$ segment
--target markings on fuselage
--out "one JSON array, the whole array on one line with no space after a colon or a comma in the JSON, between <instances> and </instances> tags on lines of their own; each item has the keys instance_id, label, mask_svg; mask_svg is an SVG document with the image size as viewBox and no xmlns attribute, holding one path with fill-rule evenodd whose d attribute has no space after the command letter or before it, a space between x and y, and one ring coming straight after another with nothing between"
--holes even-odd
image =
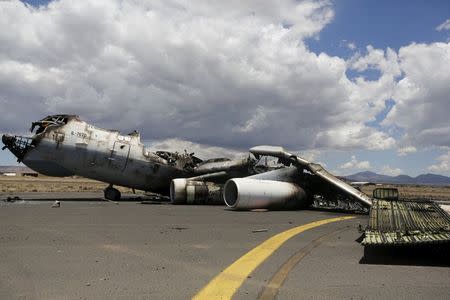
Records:
<instances>
[{"instance_id":1,"label":"markings on fuselage","mask_svg":"<svg viewBox=\"0 0 450 300\"><path fill-rule=\"evenodd\" d=\"M307 230L323 225L334 222L347 220L355 218L354 216L331 218L313 222L284 231L268 239L242 256L214 278L192 298L195 299L231 299L237 290L254 270L287 241L291 238Z\"/></svg>"}]
</instances>

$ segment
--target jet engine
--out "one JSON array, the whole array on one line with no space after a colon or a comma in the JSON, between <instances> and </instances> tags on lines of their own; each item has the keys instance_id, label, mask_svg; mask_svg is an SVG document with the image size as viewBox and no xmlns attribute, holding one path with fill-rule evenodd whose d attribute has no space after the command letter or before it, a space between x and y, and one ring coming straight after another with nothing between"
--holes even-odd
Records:
<instances>
[{"instance_id":1,"label":"jet engine","mask_svg":"<svg viewBox=\"0 0 450 300\"><path fill-rule=\"evenodd\" d=\"M277 209L297 209L305 207L309 204L309 198L305 190L293 183L276 181L245 178L235 178L227 181L224 187L223 194L224 201L228 207L238 210L246 210L266 208Z\"/></svg>"},{"instance_id":2,"label":"jet engine","mask_svg":"<svg viewBox=\"0 0 450 300\"><path fill-rule=\"evenodd\" d=\"M170 185L170 200L172 204L223 204L223 199L221 196L221 186L214 183L210 182L191 180L183 178L179 178L177 179L173 179Z\"/></svg>"}]
</instances>

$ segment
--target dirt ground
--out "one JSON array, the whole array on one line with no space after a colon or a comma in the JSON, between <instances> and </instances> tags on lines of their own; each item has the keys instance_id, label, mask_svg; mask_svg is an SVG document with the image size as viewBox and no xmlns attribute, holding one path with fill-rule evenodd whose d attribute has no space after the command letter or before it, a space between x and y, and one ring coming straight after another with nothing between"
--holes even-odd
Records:
<instances>
[{"instance_id":1,"label":"dirt ground","mask_svg":"<svg viewBox=\"0 0 450 300\"><path fill-rule=\"evenodd\" d=\"M67 177L61 178L44 176L40 175L39 177L33 177L13 176L9 177L5 176L0 176L0 192L8 193L21 192L99 192L104 190L108 185L107 183L79 177ZM131 188L117 187L122 192L132 192Z\"/></svg>"},{"instance_id":2,"label":"dirt ground","mask_svg":"<svg viewBox=\"0 0 450 300\"><path fill-rule=\"evenodd\" d=\"M31 177L13 176L15 177L0 176L0 192L6 193L23 192L102 192L108 184L101 182L84 178L76 177L71 177L59 178L43 176ZM450 186L430 186L408 185L385 185L379 186L372 185L361 187L361 190L371 197L374 189L380 187L394 187L399 189L400 198L405 199L411 199L424 198L432 200L446 201L450 201ZM132 192L130 188L118 187L121 192Z\"/></svg>"},{"instance_id":3,"label":"dirt ground","mask_svg":"<svg viewBox=\"0 0 450 300\"><path fill-rule=\"evenodd\" d=\"M450 201L450 186L442 186L408 185L402 185L387 184L380 186L376 185L364 186L360 189L365 193L370 196L372 196L373 191L375 188L386 187L397 188L399 191L399 198L407 200L421 199L425 199L439 201Z\"/></svg>"}]
</instances>

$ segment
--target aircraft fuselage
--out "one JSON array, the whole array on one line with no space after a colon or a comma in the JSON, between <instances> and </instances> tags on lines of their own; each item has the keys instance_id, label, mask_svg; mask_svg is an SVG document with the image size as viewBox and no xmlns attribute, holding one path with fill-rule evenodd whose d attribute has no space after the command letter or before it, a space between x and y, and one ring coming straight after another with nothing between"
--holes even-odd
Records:
<instances>
[{"instance_id":1,"label":"aircraft fuselage","mask_svg":"<svg viewBox=\"0 0 450 300\"><path fill-rule=\"evenodd\" d=\"M76 116L68 115L59 115L55 122L55 116L48 117L38 122L33 123L33 127L38 126L36 133L32 138L4 135L2 139L6 147L17 156L18 160L37 172L50 176L64 176L77 175L106 182L112 184L143 190L166 193L173 178L189 176L189 172L175 164L171 165L167 160L146 149L140 140L140 135L136 131L128 135L122 135L117 131L98 128L81 120ZM52 117L54 120L45 120Z\"/></svg>"}]
</instances>

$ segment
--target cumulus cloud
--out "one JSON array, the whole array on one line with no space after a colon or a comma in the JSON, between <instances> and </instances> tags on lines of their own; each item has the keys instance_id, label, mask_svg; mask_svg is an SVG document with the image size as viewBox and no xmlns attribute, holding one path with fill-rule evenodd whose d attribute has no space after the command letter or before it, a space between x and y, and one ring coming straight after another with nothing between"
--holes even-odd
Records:
<instances>
[{"instance_id":1,"label":"cumulus cloud","mask_svg":"<svg viewBox=\"0 0 450 300\"><path fill-rule=\"evenodd\" d=\"M257 144L278 144L294 150L337 148L342 149L356 148L378 150L395 148L397 144L390 131L366 125L386 108L385 100L394 99L395 104L382 126L397 126L403 130L405 143L412 145L450 145L450 123L446 115L449 90L448 43L414 44L401 48L398 54L392 49L376 49L370 46L347 61L339 57L310 52L304 41L319 36L322 29L333 20L334 12L330 1L293 1L197 1L190 3L180 0L158 1L61 1L35 8L18 1L0 1L0 105L5 113L0 120L0 131L21 132L27 123L50 113L75 113L100 126L128 131L139 128L144 139L182 141L242 151ZM350 69L363 73L367 70L378 70L380 77L371 81L361 77L349 79L345 73Z\"/></svg>"},{"instance_id":2,"label":"cumulus cloud","mask_svg":"<svg viewBox=\"0 0 450 300\"><path fill-rule=\"evenodd\" d=\"M436 28L437 31L450 30L450 19L448 19L442 23L438 26Z\"/></svg>"},{"instance_id":3,"label":"cumulus cloud","mask_svg":"<svg viewBox=\"0 0 450 300\"><path fill-rule=\"evenodd\" d=\"M244 126L236 126L233 130L243 133L247 132L251 132L258 129L259 128L263 129L264 128L266 124L265 123L267 113L265 108L259 105L256 109L255 114L250 118L252 119L248 120Z\"/></svg>"},{"instance_id":4,"label":"cumulus cloud","mask_svg":"<svg viewBox=\"0 0 450 300\"><path fill-rule=\"evenodd\" d=\"M28 122L51 113L77 113L87 120L102 126L125 130L140 129L144 138L158 140L173 138L188 140L202 144L243 149L256 144L279 144L295 150L321 147L386 149L395 146L390 136L364 124L369 119L373 119L383 106L384 95L371 96L372 91L364 92L368 83L355 83L346 77L346 62L340 58L311 52L304 44L305 39L317 36L324 27L332 21L334 13L329 1L205 1L190 3L175 0L146 2L133 1L57 1L38 8L27 6L18 1L0 2L0 26L4 29L0 33L0 103L5 111L9 112L0 122L1 131L18 131Z\"/></svg>"},{"instance_id":5,"label":"cumulus cloud","mask_svg":"<svg viewBox=\"0 0 450 300\"><path fill-rule=\"evenodd\" d=\"M362 55L359 53L355 54L348 62L349 68L359 71L364 71L368 69L375 69L381 71L383 75L394 77L400 75L401 71L398 62L398 58L396 52L390 48L387 48L387 50L377 49L370 45L366 47L367 52L366 55Z\"/></svg>"},{"instance_id":6,"label":"cumulus cloud","mask_svg":"<svg viewBox=\"0 0 450 300\"><path fill-rule=\"evenodd\" d=\"M384 165L386 166L383 166L380 172L380 173L384 175L395 176L401 175L404 172L399 168L391 167L388 165Z\"/></svg>"},{"instance_id":7,"label":"cumulus cloud","mask_svg":"<svg viewBox=\"0 0 450 300\"><path fill-rule=\"evenodd\" d=\"M416 147L412 146L405 146L407 147L398 148L397 151L397 155L400 156L405 156L411 153L413 153L417 152L417 151Z\"/></svg>"},{"instance_id":8,"label":"cumulus cloud","mask_svg":"<svg viewBox=\"0 0 450 300\"><path fill-rule=\"evenodd\" d=\"M303 151L299 153L298 152L296 153L295 154L311 162L314 162L319 163L323 165L326 165L322 162L318 162L319 158L321 154L321 151L316 149L310 149L312 150Z\"/></svg>"},{"instance_id":9,"label":"cumulus cloud","mask_svg":"<svg viewBox=\"0 0 450 300\"><path fill-rule=\"evenodd\" d=\"M428 170L434 172L438 172L443 173L441 172L446 172L450 171L450 151L447 152L447 153L440 156L436 159L437 161L437 163L428 167Z\"/></svg>"},{"instance_id":10,"label":"cumulus cloud","mask_svg":"<svg viewBox=\"0 0 450 300\"><path fill-rule=\"evenodd\" d=\"M432 44L413 44L399 49L399 63L404 75L395 87L393 97L396 103L384 121L384 125L394 125L405 130L404 142L416 146L450 146L450 120L447 113L449 106L448 96L450 92L450 74L447 67L450 63L450 43L434 43Z\"/></svg>"},{"instance_id":11,"label":"cumulus cloud","mask_svg":"<svg viewBox=\"0 0 450 300\"><path fill-rule=\"evenodd\" d=\"M368 161L358 161L355 155L352 155L350 161L345 163L338 167L341 169L369 169L370 167L370 162Z\"/></svg>"}]
</instances>

